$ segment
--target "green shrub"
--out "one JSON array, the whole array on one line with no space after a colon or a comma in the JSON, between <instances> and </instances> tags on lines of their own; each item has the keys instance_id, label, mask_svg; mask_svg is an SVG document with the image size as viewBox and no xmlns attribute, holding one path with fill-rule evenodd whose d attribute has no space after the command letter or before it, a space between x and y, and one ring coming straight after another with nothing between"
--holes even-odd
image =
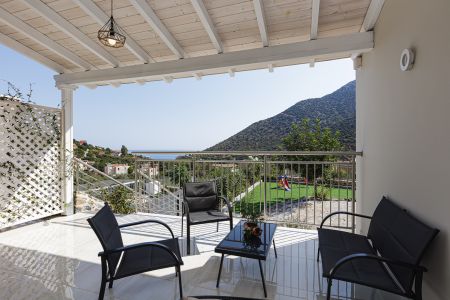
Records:
<instances>
[{"instance_id":1,"label":"green shrub","mask_svg":"<svg viewBox=\"0 0 450 300\"><path fill-rule=\"evenodd\" d=\"M135 211L132 200L132 192L124 187L120 186L115 188L111 192L105 191L102 192L103 198L111 207L114 213L127 214L131 213Z\"/></svg>"}]
</instances>

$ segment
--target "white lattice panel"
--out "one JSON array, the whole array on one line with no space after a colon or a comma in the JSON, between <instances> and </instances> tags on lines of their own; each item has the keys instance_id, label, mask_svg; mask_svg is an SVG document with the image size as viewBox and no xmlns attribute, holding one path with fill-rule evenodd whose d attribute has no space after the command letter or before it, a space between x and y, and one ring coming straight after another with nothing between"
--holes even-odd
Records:
<instances>
[{"instance_id":1,"label":"white lattice panel","mask_svg":"<svg viewBox=\"0 0 450 300\"><path fill-rule=\"evenodd\" d=\"M60 149L61 141L61 110L7 100L0 100L0 229L25 222L42 218L61 213L63 208L62 206Z\"/></svg>"}]
</instances>

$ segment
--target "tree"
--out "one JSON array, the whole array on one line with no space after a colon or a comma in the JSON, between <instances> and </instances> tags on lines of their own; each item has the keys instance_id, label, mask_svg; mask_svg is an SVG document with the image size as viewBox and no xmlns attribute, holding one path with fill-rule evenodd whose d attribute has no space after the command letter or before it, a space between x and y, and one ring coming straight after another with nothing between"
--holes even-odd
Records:
<instances>
[{"instance_id":1,"label":"tree","mask_svg":"<svg viewBox=\"0 0 450 300\"><path fill-rule=\"evenodd\" d=\"M122 145L121 150L121 156L124 157L128 155L128 150L126 146L124 145Z\"/></svg>"},{"instance_id":2,"label":"tree","mask_svg":"<svg viewBox=\"0 0 450 300\"><path fill-rule=\"evenodd\" d=\"M300 124L292 124L291 131L286 137L282 139L283 147L289 151L341 151L343 147L339 139L340 135L340 131L333 132L328 128L322 128L320 119L315 119L313 125L309 119L303 119ZM325 183L331 181L333 176L332 174L333 170L328 164L321 164L320 162L331 161L337 160L336 156L330 155L316 155L314 156L294 156L286 157L285 160L308 161L318 162L314 164L299 164L294 165L295 171L299 172L299 175L315 181L315 198L324 198L319 195L320 190L324 195L327 193ZM319 184L319 190L317 188Z\"/></svg>"},{"instance_id":3,"label":"tree","mask_svg":"<svg viewBox=\"0 0 450 300\"><path fill-rule=\"evenodd\" d=\"M292 124L290 133L282 139L282 143L285 149L289 151L339 151L342 149L342 145L339 139L340 135L340 131L333 132L328 128L322 128L320 119L316 119L312 125L310 119L306 118L301 121L300 125L294 123Z\"/></svg>"}]
</instances>

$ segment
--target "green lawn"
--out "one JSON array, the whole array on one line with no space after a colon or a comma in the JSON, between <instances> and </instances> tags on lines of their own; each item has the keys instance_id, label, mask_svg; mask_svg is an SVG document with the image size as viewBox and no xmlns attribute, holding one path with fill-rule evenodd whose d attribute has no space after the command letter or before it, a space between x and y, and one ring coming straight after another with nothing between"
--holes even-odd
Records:
<instances>
[{"instance_id":1,"label":"green lawn","mask_svg":"<svg viewBox=\"0 0 450 300\"><path fill-rule=\"evenodd\" d=\"M303 198L307 196L312 198L314 195L314 185L294 184L290 184L291 190L286 192L284 189L278 187L278 183L272 182L267 184L267 203L270 204L278 202L289 201L293 200L294 201ZM352 190L344 188L330 188L328 187L324 189L325 199L330 199L330 195L333 200L339 199L342 200L352 198ZM263 191L264 187L263 184L254 188L247 196L242 199L244 201L250 201L250 203L256 203L263 202L264 196ZM321 191L321 187L317 187L319 191Z\"/></svg>"}]
</instances>

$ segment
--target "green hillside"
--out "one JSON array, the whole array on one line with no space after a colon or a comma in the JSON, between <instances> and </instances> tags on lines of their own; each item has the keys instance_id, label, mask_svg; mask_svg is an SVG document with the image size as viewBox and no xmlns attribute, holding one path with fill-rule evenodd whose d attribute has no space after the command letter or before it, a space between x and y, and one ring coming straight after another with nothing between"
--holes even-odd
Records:
<instances>
[{"instance_id":1,"label":"green hillside","mask_svg":"<svg viewBox=\"0 0 450 300\"><path fill-rule=\"evenodd\" d=\"M355 81L352 81L334 92L321 98L309 99L300 101L284 111L270 118L256 122L229 138L207 149L209 151L243 151L266 150L279 150L282 138L288 134L292 123L299 123L302 119L307 118L314 119L319 118L322 122L322 128L328 127L333 131L339 130L341 133L341 141L346 149L355 149L356 110L355 95Z\"/></svg>"}]
</instances>

